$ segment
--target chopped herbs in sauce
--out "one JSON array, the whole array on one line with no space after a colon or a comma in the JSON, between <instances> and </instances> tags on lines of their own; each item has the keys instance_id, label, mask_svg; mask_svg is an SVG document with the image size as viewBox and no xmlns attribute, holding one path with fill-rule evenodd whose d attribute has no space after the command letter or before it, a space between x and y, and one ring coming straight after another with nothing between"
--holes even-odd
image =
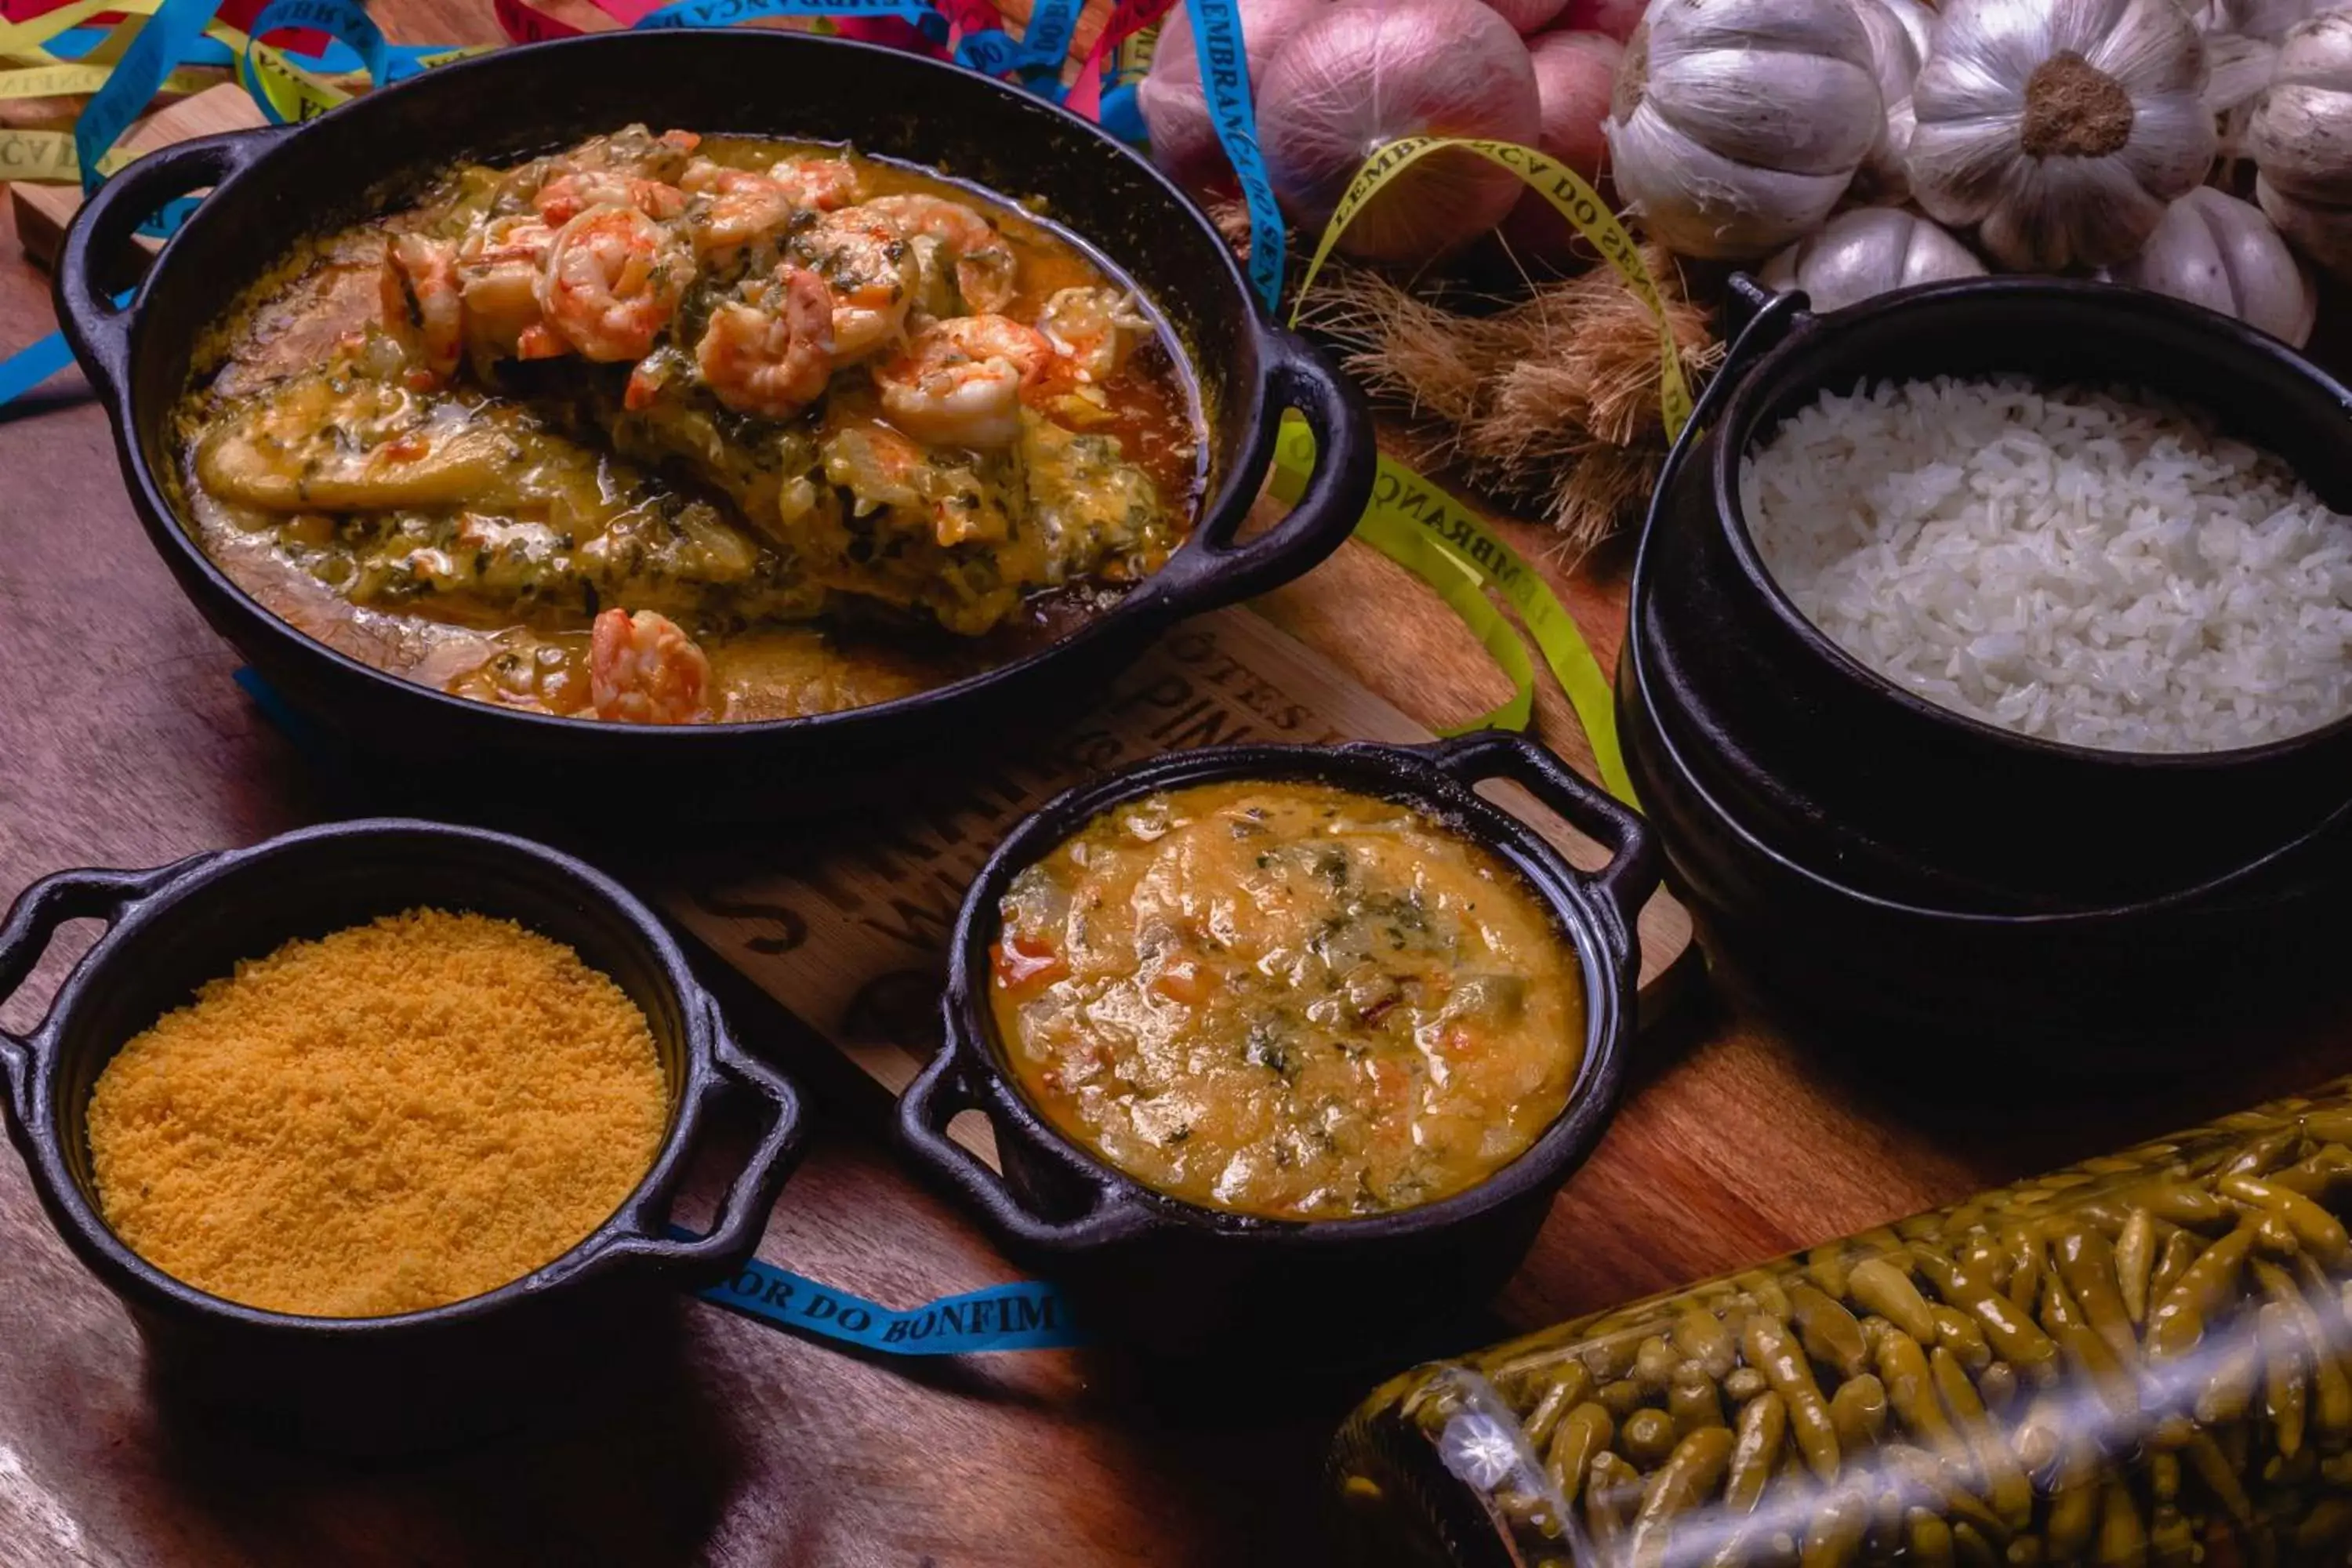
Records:
<instances>
[{"instance_id":1,"label":"chopped herbs in sauce","mask_svg":"<svg viewBox=\"0 0 2352 1568\"><path fill-rule=\"evenodd\" d=\"M992 989L994 1013L1018 1078L1049 1121L1140 1181L1192 1203L1284 1218L1344 1217L1431 1203L1474 1184L1524 1152L1564 1106L1583 1056L1585 1027L1579 962L1535 892L1498 858L1402 805L1315 784L1246 783L1197 786L1118 806L1015 879L1003 904Z\"/></svg>"}]
</instances>

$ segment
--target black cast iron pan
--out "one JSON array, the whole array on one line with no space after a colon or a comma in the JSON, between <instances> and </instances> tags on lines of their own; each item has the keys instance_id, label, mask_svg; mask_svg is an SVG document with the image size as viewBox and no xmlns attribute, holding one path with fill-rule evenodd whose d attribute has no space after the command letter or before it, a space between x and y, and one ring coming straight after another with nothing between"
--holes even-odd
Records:
<instances>
[{"instance_id":1,"label":"black cast iron pan","mask_svg":"<svg viewBox=\"0 0 2352 1568\"><path fill-rule=\"evenodd\" d=\"M202 138L149 155L108 182L82 209L63 245L55 283L58 313L82 367L110 409L130 496L153 543L198 608L292 703L361 745L428 770L494 768L503 785L596 777L601 795L651 791L670 816L740 816L866 800L877 781L1075 713L1084 695L1177 619L1257 594L1302 574L1334 550L1359 517L1373 479L1374 447L1362 398L1318 350L1267 321L1231 253L1204 216L1142 158L1095 127L1033 96L965 70L898 52L801 34L744 30L606 34L500 51L424 73L303 125ZM510 162L630 123L848 142L871 154L919 163L1042 208L1138 286L1173 331L1196 378L1206 428L1209 482L1192 536L1165 567L1108 610L1037 652L942 689L848 712L753 724L642 728L528 714L467 701L385 674L315 642L254 602L202 552L168 500L169 421L201 333L301 238L381 213L460 161ZM1270 464L1281 411L1297 407L1315 432L1319 464L1297 508L1275 528L1244 542L1238 535ZM209 187L212 192L163 250L128 309L109 299L135 226L169 198Z\"/></svg>"}]
</instances>

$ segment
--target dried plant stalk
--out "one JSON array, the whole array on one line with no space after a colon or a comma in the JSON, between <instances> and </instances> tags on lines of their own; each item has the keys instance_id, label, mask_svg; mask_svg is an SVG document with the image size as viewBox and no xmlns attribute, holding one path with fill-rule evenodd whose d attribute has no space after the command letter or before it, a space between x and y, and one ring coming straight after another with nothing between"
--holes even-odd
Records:
<instances>
[{"instance_id":1,"label":"dried plant stalk","mask_svg":"<svg viewBox=\"0 0 2352 1568\"><path fill-rule=\"evenodd\" d=\"M1421 458L1454 468L1482 492L1549 519L1572 551L1589 548L1633 517L1654 485L1668 445L1658 404L1661 368L1655 319L1612 269L1599 268L1573 279L1535 286L1526 297L1470 310L1412 294L1379 273L1342 265L1328 271L1307 303L1306 321L1343 346L1346 364L1374 395L1401 412ZM1686 378L1696 384L1721 361L1722 349L1709 330L1709 310L1688 297L1673 258L1651 247L1643 258L1659 283Z\"/></svg>"}]
</instances>

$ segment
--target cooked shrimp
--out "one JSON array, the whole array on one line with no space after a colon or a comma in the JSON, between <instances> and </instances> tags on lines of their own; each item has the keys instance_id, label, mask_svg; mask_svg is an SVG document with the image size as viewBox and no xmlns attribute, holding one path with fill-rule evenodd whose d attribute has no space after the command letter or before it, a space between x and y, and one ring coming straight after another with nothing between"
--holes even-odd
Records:
<instances>
[{"instance_id":1,"label":"cooked shrimp","mask_svg":"<svg viewBox=\"0 0 2352 1568\"><path fill-rule=\"evenodd\" d=\"M1100 384L1117 375L1134 344L1151 334L1152 323L1141 314L1131 294L1110 287L1071 287L1056 291L1046 302L1035 324L1055 348L1060 363L1054 368L1053 378L1078 384Z\"/></svg>"},{"instance_id":2,"label":"cooked shrimp","mask_svg":"<svg viewBox=\"0 0 2352 1568\"><path fill-rule=\"evenodd\" d=\"M538 300L552 329L592 361L633 361L645 355L676 312L682 290L693 275L693 261L662 227L635 208L608 205L588 209L558 230L548 250L539 285Z\"/></svg>"},{"instance_id":3,"label":"cooked shrimp","mask_svg":"<svg viewBox=\"0 0 2352 1568\"><path fill-rule=\"evenodd\" d=\"M497 219L469 234L457 251L454 267L463 302L464 331L468 346L495 359L518 353L527 335L535 342L543 338L551 353L569 353L569 346L546 327L539 299L539 282L554 231L535 217L520 216Z\"/></svg>"},{"instance_id":4,"label":"cooked shrimp","mask_svg":"<svg viewBox=\"0 0 2352 1568\"><path fill-rule=\"evenodd\" d=\"M780 182L755 172L733 168L698 159L681 176L681 187L698 200L690 225L698 249L706 253L744 246L787 226L797 209L793 191Z\"/></svg>"},{"instance_id":5,"label":"cooked shrimp","mask_svg":"<svg viewBox=\"0 0 2352 1568\"><path fill-rule=\"evenodd\" d=\"M672 724L691 721L701 713L709 671L707 657L676 624L654 611L630 612L616 606L599 614L593 625L590 660L591 698L597 716L606 721Z\"/></svg>"},{"instance_id":6,"label":"cooked shrimp","mask_svg":"<svg viewBox=\"0 0 2352 1568\"><path fill-rule=\"evenodd\" d=\"M388 247L390 282L387 302L399 305L399 319L415 330L423 363L416 375L421 385L436 385L446 381L457 369L463 345L464 320L463 300L455 264L455 247L447 242L412 233L395 237Z\"/></svg>"},{"instance_id":7,"label":"cooked shrimp","mask_svg":"<svg viewBox=\"0 0 2352 1568\"><path fill-rule=\"evenodd\" d=\"M772 419L788 418L824 394L832 370L833 306L824 284L814 274L786 263L771 278L744 290L746 298L718 306L695 352L699 376L721 403L732 410Z\"/></svg>"},{"instance_id":8,"label":"cooked shrimp","mask_svg":"<svg viewBox=\"0 0 2352 1568\"><path fill-rule=\"evenodd\" d=\"M672 219L681 215L687 203L684 191L660 181L604 170L583 170L559 175L541 187L534 198L534 207L549 224L562 226L589 208L600 205L633 206L653 219Z\"/></svg>"},{"instance_id":9,"label":"cooked shrimp","mask_svg":"<svg viewBox=\"0 0 2352 1568\"><path fill-rule=\"evenodd\" d=\"M1001 233L971 206L924 193L885 195L865 204L863 210L877 213L898 225L921 249L925 284L950 275L961 313L1000 313L1013 301L1017 285L1017 260Z\"/></svg>"},{"instance_id":10,"label":"cooked shrimp","mask_svg":"<svg viewBox=\"0 0 2352 1568\"><path fill-rule=\"evenodd\" d=\"M1050 366L1055 355L1051 343L1038 331L1001 315L980 315L938 321L919 329L902 353L873 372L883 410L898 429L922 442L982 448L1009 446L1019 437L1022 393Z\"/></svg>"},{"instance_id":11,"label":"cooked shrimp","mask_svg":"<svg viewBox=\"0 0 2352 1568\"><path fill-rule=\"evenodd\" d=\"M794 234L791 247L793 257L822 279L832 297L835 363L852 363L882 348L902 330L919 279L913 249L896 223L864 209L851 209L821 216Z\"/></svg>"}]
</instances>

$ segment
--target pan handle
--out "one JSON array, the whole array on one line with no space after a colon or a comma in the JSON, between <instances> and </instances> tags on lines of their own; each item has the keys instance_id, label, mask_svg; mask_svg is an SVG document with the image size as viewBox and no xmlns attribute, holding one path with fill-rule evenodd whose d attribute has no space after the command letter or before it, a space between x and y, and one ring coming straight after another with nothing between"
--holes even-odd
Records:
<instances>
[{"instance_id":1,"label":"pan handle","mask_svg":"<svg viewBox=\"0 0 2352 1568\"><path fill-rule=\"evenodd\" d=\"M715 1067L729 1087L764 1103L770 1118L766 1132L724 1194L717 1220L707 1236L661 1231L661 1214L667 1209L667 1193L645 1194L627 1215L635 1229L596 1256L599 1264L624 1258L639 1259L677 1279L686 1289L701 1289L719 1282L737 1271L756 1248L782 1187L802 1152L806 1128L798 1094L788 1079L743 1049L735 1040L716 1002L706 994L693 999L708 1027Z\"/></svg>"},{"instance_id":2,"label":"pan handle","mask_svg":"<svg viewBox=\"0 0 2352 1568\"><path fill-rule=\"evenodd\" d=\"M1266 471L1276 447L1281 410L1296 407L1316 439L1317 465L1288 514L1254 540L1236 542L1249 510L1244 504L1205 521L1199 531L1150 581L1149 590L1190 614L1245 599L1278 585L1330 555L1351 532L1370 499L1376 475L1377 451L1369 408L1360 393L1321 350L1292 332L1265 327L1259 337L1268 365L1255 446L1239 472L1253 482Z\"/></svg>"},{"instance_id":3,"label":"pan handle","mask_svg":"<svg viewBox=\"0 0 2352 1568\"><path fill-rule=\"evenodd\" d=\"M991 1110L987 1101L974 1090L966 1068L961 1033L950 1020L946 1042L900 1097L896 1127L900 1141L919 1161L954 1186L1004 1239L1039 1253L1068 1253L1123 1240L1157 1226L1159 1219L1140 1205L1128 1186L1099 1173L1074 1166L1094 1187L1093 1202L1084 1213L1066 1220L1049 1219L1032 1211L997 1173L947 1134L946 1126L963 1110Z\"/></svg>"},{"instance_id":4,"label":"pan handle","mask_svg":"<svg viewBox=\"0 0 2352 1568\"><path fill-rule=\"evenodd\" d=\"M120 405L128 384L129 310L114 304L104 280L137 227L171 199L217 184L249 166L295 128L275 127L233 132L176 143L143 156L116 174L88 196L62 241L52 291L58 319L87 378L107 401Z\"/></svg>"},{"instance_id":5,"label":"pan handle","mask_svg":"<svg viewBox=\"0 0 2352 1568\"><path fill-rule=\"evenodd\" d=\"M158 894L216 858L217 852L205 852L161 868L136 870L76 869L58 872L33 884L17 898L0 927L0 1001L5 1001L33 971L59 925L75 919L94 918L112 926ZM49 1023L46 1018L29 1037L0 1031L0 1074L5 1074L7 1093L6 1109L19 1130L30 1127L37 1047Z\"/></svg>"},{"instance_id":6,"label":"pan handle","mask_svg":"<svg viewBox=\"0 0 2352 1568\"><path fill-rule=\"evenodd\" d=\"M1495 778L1519 784L1546 806L1612 851L1612 859L1596 873L1575 873L1588 879L1621 923L1629 952L1634 951L1639 913L1660 881L1661 870L1655 845L1641 816L1570 769L1545 745L1527 736L1488 731L1439 742L1430 753L1437 768L1466 785Z\"/></svg>"}]
</instances>

